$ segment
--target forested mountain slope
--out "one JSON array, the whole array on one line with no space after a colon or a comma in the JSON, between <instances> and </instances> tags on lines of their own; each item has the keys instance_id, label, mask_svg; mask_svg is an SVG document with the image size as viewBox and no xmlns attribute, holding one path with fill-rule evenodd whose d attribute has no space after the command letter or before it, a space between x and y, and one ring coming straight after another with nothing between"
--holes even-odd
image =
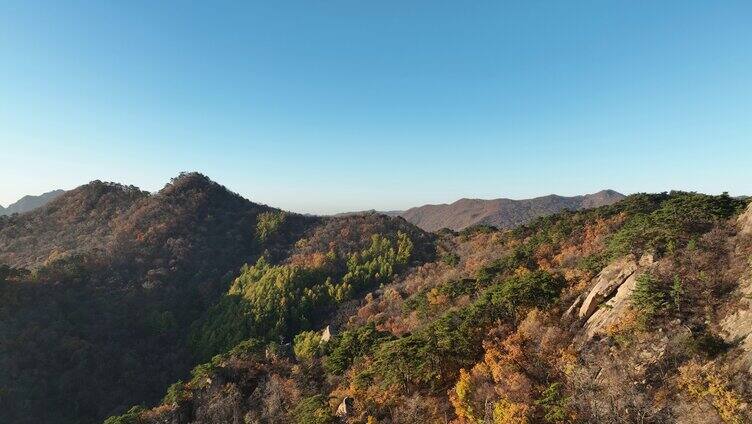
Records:
<instances>
[{"instance_id":1,"label":"forested mountain slope","mask_svg":"<svg viewBox=\"0 0 752 424\"><path fill-rule=\"evenodd\" d=\"M477 199L461 199L451 204L427 205L411 208L398 214L426 231L437 231L443 228L447 228L458 231L474 225L489 225L501 228L510 228L527 223L536 218L566 210L579 210L612 204L624 198L623 195L612 190L604 190L597 193L570 197L551 195L531 199L515 200L502 198L489 200Z\"/></svg>"},{"instance_id":2,"label":"forested mountain slope","mask_svg":"<svg viewBox=\"0 0 752 424\"><path fill-rule=\"evenodd\" d=\"M134 187L128 187L118 184L95 181L68 192L42 207L25 214L14 216L0 217L0 263L16 267L36 267L56 258L74 255L78 252L100 251L113 244L115 230L114 225L116 218L130 210L136 201L147 198L149 194Z\"/></svg>"},{"instance_id":3,"label":"forested mountain slope","mask_svg":"<svg viewBox=\"0 0 752 424\"><path fill-rule=\"evenodd\" d=\"M168 383L182 376L196 360L188 344L190 325L214 303L243 263L253 263L263 254L272 261L285 257L295 241L323 220L292 214L249 202L199 174L182 174L154 196L129 186L96 181L72 191L41 208L29 213L0 219L0 264L4 264L0 293L0 422L96 422L132 404L157 399Z\"/></svg>"},{"instance_id":4,"label":"forested mountain slope","mask_svg":"<svg viewBox=\"0 0 752 424\"><path fill-rule=\"evenodd\" d=\"M130 186L96 181L71 191L35 212L0 219L0 423L97 423L109 415L121 413L135 403L157 403L170 383L186 376L192 366L252 336L266 342L289 342L298 331L316 328L340 306L385 282L410 266L434 259L433 237L401 219L372 215L336 219L301 216L250 202L200 174L192 173L177 177L154 195ZM247 285L249 275L263 275L264 285Z\"/></svg>"},{"instance_id":5,"label":"forested mountain slope","mask_svg":"<svg viewBox=\"0 0 752 424\"><path fill-rule=\"evenodd\" d=\"M597 423L750 423L752 321L749 316L752 273L752 207L745 201L728 197L675 192L633 195L613 205L579 212L562 212L514 229L499 231L484 227L437 234L437 259L416 252L417 241L401 232L390 242L375 236L364 250L338 265L338 247L327 250L323 243L300 242L290 257L276 265L262 261L244 268L212 311L196 326L193 340L211 360L194 368L190 378L174 383L156 408L133 407L127 414L110 418L107 423L335 423L404 423L427 422L481 423L568 422ZM309 312L323 307L336 309L330 320L315 322ZM347 234L351 224L333 220L325 234ZM276 341L279 335L297 332L291 347Z\"/></svg>"}]
</instances>

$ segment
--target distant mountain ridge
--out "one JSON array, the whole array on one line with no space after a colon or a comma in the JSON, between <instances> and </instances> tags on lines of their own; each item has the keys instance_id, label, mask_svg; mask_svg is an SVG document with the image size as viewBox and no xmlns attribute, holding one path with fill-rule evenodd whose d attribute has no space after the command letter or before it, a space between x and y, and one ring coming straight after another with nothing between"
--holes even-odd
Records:
<instances>
[{"instance_id":1,"label":"distant mountain ridge","mask_svg":"<svg viewBox=\"0 0 752 424\"><path fill-rule=\"evenodd\" d=\"M368 210L364 210L349 212L338 213L331 216L338 217L344 217L361 215L374 214L379 214L388 216L393 217L401 216L404 211L399 210L383 211L378 210L374 209L370 209Z\"/></svg>"},{"instance_id":2,"label":"distant mountain ridge","mask_svg":"<svg viewBox=\"0 0 752 424\"><path fill-rule=\"evenodd\" d=\"M504 198L486 200L482 199L470 199L464 198L450 204L426 205L415 207L399 213L401 217L427 231L435 231L446 228L458 231L471 226L480 224L491 225L500 228L511 228L528 222L541 216L553 214L565 210L580 210L609 205L622 200L626 196L613 190L603 190L596 193L569 197L554 195L543 196L531 199L516 200Z\"/></svg>"},{"instance_id":3,"label":"distant mountain ridge","mask_svg":"<svg viewBox=\"0 0 752 424\"><path fill-rule=\"evenodd\" d=\"M58 189L37 196L27 195L7 207L0 206L0 216L5 215L11 215L15 213L25 213L45 205L56 198L65 193L65 190Z\"/></svg>"}]
</instances>

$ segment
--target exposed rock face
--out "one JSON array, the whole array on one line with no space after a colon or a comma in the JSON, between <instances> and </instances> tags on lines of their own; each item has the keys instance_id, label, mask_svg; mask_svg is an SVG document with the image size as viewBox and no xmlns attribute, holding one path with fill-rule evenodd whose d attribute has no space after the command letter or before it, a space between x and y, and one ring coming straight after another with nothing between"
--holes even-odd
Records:
<instances>
[{"instance_id":1,"label":"exposed rock face","mask_svg":"<svg viewBox=\"0 0 752 424\"><path fill-rule=\"evenodd\" d=\"M326 343L331 340L332 334L331 329L329 325L327 325L323 331L321 336L320 343L321 344Z\"/></svg>"},{"instance_id":2,"label":"exposed rock face","mask_svg":"<svg viewBox=\"0 0 752 424\"><path fill-rule=\"evenodd\" d=\"M336 411L336 416L342 418L346 417L351 415L353 411L353 398L349 397L345 397L342 401L338 407Z\"/></svg>"},{"instance_id":3,"label":"exposed rock face","mask_svg":"<svg viewBox=\"0 0 752 424\"><path fill-rule=\"evenodd\" d=\"M591 338L598 332L605 329L610 325L617 323L621 318L629 307L631 295L636 285L636 281L638 276L638 272L633 272L618 288L615 295L607 301L591 315L585 324L585 330L587 338Z\"/></svg>"},{"instance_id":4,"label":"exposed rock face","mask_svg":"<svg viewBox=\"0 0 752 424\"><path fill-rule=\"evenodd\" d=\"M577 316L578 310L582 303L585 296L584 294L580 294L575 300L571 306L565 311L564 316L566 318L574 318Z\"/></svg>"},{"instance_id":5,"label":"exposed rock face","mask_svg":"<svg viewBox=\"0 0 752 424\"><path fill-rule=\"evenodd\" d=\"M721 325L725 333L724 340L729 343L740 341L740 347L744 352L740 364L750 373L752 373L752 311L748 310L742 310L729 315L722 321Z\"/></svg>"},{"instance_id":6,"label":"exposed rock face","mask_svg":"<svg viewBox=\"0 0 752 424\"><path fill-rule=\"evenodd\" d=\"M631 255L616 261L604 268L595 278L595 285L588 293L584 300L581 300L584 294L577 298L572 306L565 312L564 316L573 316L575 310L582 301L576 316L586 321L584 325L586 338L590 339L597 333L618 322L624 314L629 306L632 293L636 285L637 278L645 269L653 264L654 258L652 254L646 253L638 261Z\"/></svg>"},{"instance_id":7,"label":"exposed rock face","mask_svg":"<svg viewBox=\"0 0 752 424\"><path fill-rule=\"evenodd\" d=\"M738 309L724 318L721 323L723 331L723 337L726 342L731 343L739 342L739 346L744 353L740 359L740 366L752 374L752 269L750 269L740 281L738 290L741 297L738 304Z\"/></svg>"},{"instance_id":8,"label":"exposed rock face","mask_svg":"<svg viewBox=\"0 0 752 424\"><path fill-rule=\"evenodd\" d=\"M723 332L722 336L727 343L739 343L739 346L743 353L739 361L740 367L745 369L752 374L752 262L750 266L739 282L738 291L737 295L739 296L738 306L734 312L729 314L722 320L721 325ZM752 236L752 204L750 204L742 215L739 216L738 221L739 235L743 237L748 236Z\"/></svg>"},{"instance_id":9,"label":"exposed rock face","mask_svg":"<svg viewBox=\"0 0 752 424\"><path fill-rule=\"evenodd\" d=\"M746 210L743 214L739 216L738 220L738 224L740 232L740 234L747 235L752 235L752 203L750 203Z\"/></svg>"},{"instance_id":10,"label":"exposed rock face","mask_svg":"<svg viewBox=\"0 0 752 424\"><path fill-rule=\"evenodd\" d=\"M634 274L638 266L637 262L633 256L628 256L610 264L601 271L595 278L596 283L587 296L580 307L578 314L579 318L587 319L593 314L601 303L606 299L630 277Z\"/></svg>"}]
</instances>

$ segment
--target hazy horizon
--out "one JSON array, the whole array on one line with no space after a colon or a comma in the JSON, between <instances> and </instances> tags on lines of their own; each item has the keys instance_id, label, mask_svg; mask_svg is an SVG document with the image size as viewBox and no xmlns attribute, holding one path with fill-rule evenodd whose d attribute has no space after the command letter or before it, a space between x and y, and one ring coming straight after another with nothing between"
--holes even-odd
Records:
<instances>
[{"instance_id":1,"label":"hazy horizon","mask_svg":"<svg viewBox=\"0 0 752 424\"><path fill-rule=\"evenodd\" d=\"M390 2L367 4L341 1L279 5L258 3L199 5L195 7L137 2L122 4L71 2L63 6L42 2L7 1L0 5L0 150L0 204L7 205L28 194L72 188L96 179L132 184L154 192L182 170L197 170L253 201L297 212L325 214L368 209L395 210L430 203L448 203L461 198L528 198L551 194L571 196L610 188L623 193L679 190L752 195L752 53L751 3L739 1L707 4L672 1L612 3L590 1L526 3L476 2L472 3Z\"/></svg>"},{"instance_id":2,"label":"hazy horizon","mask_svg":"<svg viewBox=\"0 0 752 424\"><path fill-rule=\"evenodd\" d=\"M263 204L292 212L317 215L333 215L342 213L359 212L374 210L381 212L387 212L404 211L410 208L428 205L434 205L451 204L462 199L479 200L493 200L501 198L515 200L525 200L552 195L568 197L592 194L607 190L612 190L624 195L628 195L646 191L626 192L607 187L590 192L576 193L545 193L535 194L525 197L514 197L502 195L482 197L466 196L459 197L449 200L439 200L407 205L401 207L383 208L364 207L359 209L335 210L329 210L320 212L305 210L296 210L287 208L267 202L262 199L256 198L250 194L240 192L225 184L221 181L217 181L209 175L206 176L230 190L253 202ZM79 185L67 188L55 188L37 193L28 193L9 202L0 203L0 206L7 207L11 204L19 200L24 196L38 196L55 190L62 189L68 191L76 188L87 183L84 183ZM137 186L141 189L153 193L160 190L165 186L163 185L153 189ZM749 193L728 193L733 196L749 196ZM694 190L672 189L662 190L663 191L692 191ZM107 181L110 182L131 185L131 183L120 181ZM716 193L704 193L707 194L720 194L727 191L726 189ZM165 183L169 183L169 178Z\"/></svg>"},{"instance_id":3,"label":"hazy horizon","mask_svg":"<svg viewBox=\"0 0 752 424\"><path fill-rule=\"evenodd\" d=\"M353 212L358 212L372 210L377 210L381 212L403 211L413 207L429 204L435 205L442 204L450 204L461 199L484 200L492 200L501 198L505 198L515 200L522 200L529 199L551 195L568 196L566 197L591 194L606 190L612 190L627 195L615 189L605 188L591 193L562 194L558 193L550 193L535 195L528 197L521 197L513 198L502 195L494 197L488 197L484 198L464 196L453 200L439 201L410 205L404 207L379 209L373 208L367 208L347 210L335 210L318 213L324 215ZM276 207L292 212L308 214L318 214L311 211L286 209L282 207L266 202L261 199L256 199L251 195L239 192L227 186L220 181L216 181L207 175L212 180L224 186L229 190L236 193L249 200L258 203L265 204L269 206ZM84 184L68 188L55 188L37 193L28 193L8 202L0 203L0 206L6 207L16 202L25 196L38 196L60 189L67 191L72 190ZM159 191L162 187L154 189L147 189L143 187L138 188L153 193ZM107 181L109 182L130 185L128 182L114 181Z\"/></svg>"}]
</instances>

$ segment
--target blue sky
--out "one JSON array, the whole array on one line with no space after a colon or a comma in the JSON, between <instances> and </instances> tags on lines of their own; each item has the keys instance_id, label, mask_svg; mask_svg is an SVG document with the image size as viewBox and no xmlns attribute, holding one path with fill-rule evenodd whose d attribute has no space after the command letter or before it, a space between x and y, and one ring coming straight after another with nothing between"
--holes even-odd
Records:
<instances>
[{"instance_id":1,"label":"blue sky","mask_svg":"<svg viewBox=\"0 0 752 424\"><path fill-rule=\"evenodd\" d=\"M428 203L450 202L462 197L530 197L552 193L570 195L612 188L625 193L677 189L752 195L752 1L523 1L507 2L329 1L217 3L119 2L43 2L6 0L0 5L0 204L6 205L23 195L76 186L95 179L122 182L154 191L182 170L199 170L249 199L295 211L321 213L366 209L398 209Z\"/></svg>"}]
</instances>

